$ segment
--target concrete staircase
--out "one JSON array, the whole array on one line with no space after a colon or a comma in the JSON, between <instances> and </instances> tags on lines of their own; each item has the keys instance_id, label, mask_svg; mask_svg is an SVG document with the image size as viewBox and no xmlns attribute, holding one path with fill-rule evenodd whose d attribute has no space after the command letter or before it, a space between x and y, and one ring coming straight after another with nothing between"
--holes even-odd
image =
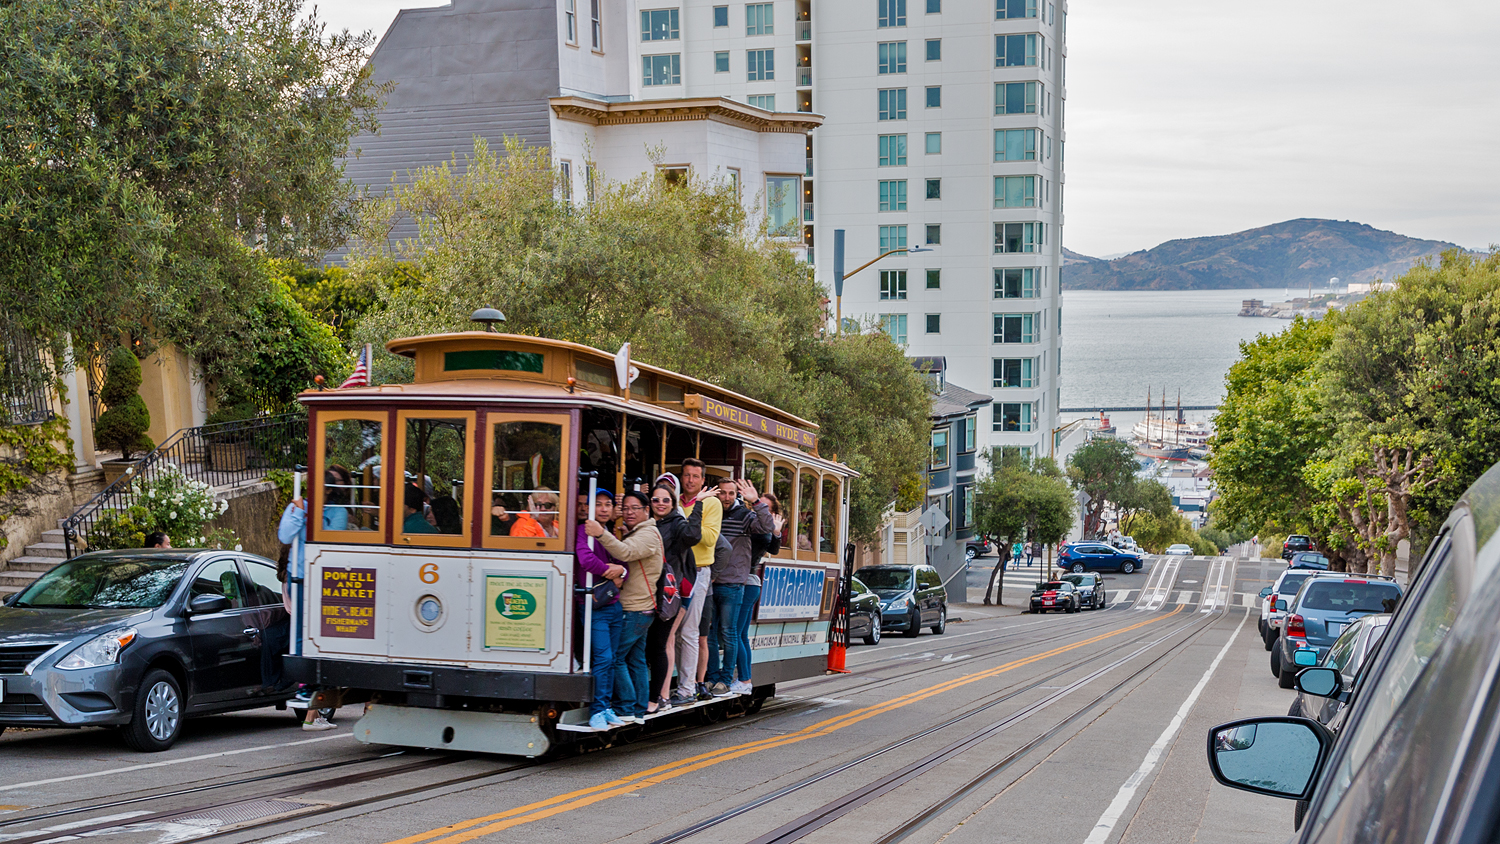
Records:
<instances>
[{"instance_id":1,"label":"concrete staircase","mask_svg":"<svg viewBox=\"0 0 1500 844\"><path fill-rule=\"evenodd\" d=\"M28 586L43 573L64 561L66 553L62 529L53 529L43 532L42 541L27 546L24 554L11 560L0 572L0 601Z\"/></svg>"}]
</instances>

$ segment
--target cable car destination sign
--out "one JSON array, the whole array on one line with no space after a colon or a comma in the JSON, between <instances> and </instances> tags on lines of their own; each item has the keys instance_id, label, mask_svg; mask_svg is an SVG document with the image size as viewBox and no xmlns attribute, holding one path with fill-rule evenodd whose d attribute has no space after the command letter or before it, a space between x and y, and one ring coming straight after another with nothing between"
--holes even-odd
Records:
<instances>
[{"instance_id":1,"label":"cable car destination sign","mask_svg":"<svg viewBox=\"0 0 1500 844\"><path fill-rule=\"evenodd\" d=\"M690 410L697 410L701 416L758 433L801 447L816 450L818 437L813 433L716 400L700 394L686 394L684 398L684 407Z\"/></svg>"}]
</instances>

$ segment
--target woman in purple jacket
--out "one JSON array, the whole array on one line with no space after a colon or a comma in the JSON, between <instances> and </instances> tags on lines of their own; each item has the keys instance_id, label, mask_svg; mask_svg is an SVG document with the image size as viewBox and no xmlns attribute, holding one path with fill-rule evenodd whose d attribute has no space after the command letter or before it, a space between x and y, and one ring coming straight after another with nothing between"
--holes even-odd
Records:
<instances>
[{"instance_id":1,"label":"woman in purple jacket","mask_svg":"<svg viewBox=\"0 0 1500 844\"><path fill-rule=\"evenodd\" d=\"M590 726L598 730L626 723L611 710L616 651L622 632L623 609L617 599L602 607L595 606L592 614L590 654L590 671L594 679L594 695L591 706ZM601 542L594 541L592 549L584 525L589 518L588 493L578 495L574 582L581 588L589 585L588 574L592 574L595 585L610 579L617 587L623 585L626 569L613 560ZM583 634L584 601L593 599L586 591L579 590L575 603L575 656L581 663ZM603 525L613 518L614 498L611 492L601 489L596 492L594 518Z\"/></svg>"}]
</instances>

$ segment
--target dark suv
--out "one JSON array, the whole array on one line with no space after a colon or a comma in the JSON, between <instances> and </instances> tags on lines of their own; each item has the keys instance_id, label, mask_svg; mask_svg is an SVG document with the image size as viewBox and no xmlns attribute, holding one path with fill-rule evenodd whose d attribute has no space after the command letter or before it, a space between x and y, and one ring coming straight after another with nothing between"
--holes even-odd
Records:
<instances>
[{"instance_id":1,"label":"dark suv","mask_svg":"<svg viewBox=\"0 0 1500 844\"><path fill-rule=\"evenodd\" d=\"M944 634L946 626L946 590L936 570L926 565L878 565L861 568L856 572L859 579L880 598L881 627L887 630L900 630L908 637L918 636L923 626L929 626L934 634Z\"/></svg>"},{"instance_id":2,"label":"dark suv","mask_svg":"<svg viewBox=\"0 0 1500 844\"><path fill-rule=\"evenodd\" d=\"M1315 544L1309 536L1293 534L1287 537L1283 544L1281 559L1290 560L1293 554L1299 552L1313 551L1317 550Z\"/></svg>"},{"instance_id":3,"label":"dark suv","mask_svg":"<svg viewBox=\"0 0 1500 844\"><path fill-rule=\"evenodd\" d=\"M1208 730L1207 747L1211 773L1223 784L1254 793L1308 802L1297 843L1358 841L1405 842L1490 842L1500 822L1500 682L1494 667L1500 660L1500 473L1498 464L1468 489L1433 540L1376 653L1366 661L1351 693L1337 669L1321 665L1302 669L1294 681L1303 694L1347 701L1346 718L1336 734L1312 719L1292 716L1259 717L1221 724Z\"/></svg>"}]
</instances>

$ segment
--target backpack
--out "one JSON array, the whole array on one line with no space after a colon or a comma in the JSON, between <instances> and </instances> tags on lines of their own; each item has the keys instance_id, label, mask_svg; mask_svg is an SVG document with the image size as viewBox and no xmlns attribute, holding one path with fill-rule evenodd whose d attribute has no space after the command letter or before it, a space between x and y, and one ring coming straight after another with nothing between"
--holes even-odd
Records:
<instances>
[{"instance_id":1,"label":"backpack","mask_svg":"<svg viewBox=\"0 0 1500 844\"><path fill-rule=\"evenodd\" d=\"M671 565L664 560L661 573L657 581L655 601L656 605L655 612L660 620L668 622L675 618L682 605L682 596L679 592L679 580Z\"/></svg>"}]
</instances>

